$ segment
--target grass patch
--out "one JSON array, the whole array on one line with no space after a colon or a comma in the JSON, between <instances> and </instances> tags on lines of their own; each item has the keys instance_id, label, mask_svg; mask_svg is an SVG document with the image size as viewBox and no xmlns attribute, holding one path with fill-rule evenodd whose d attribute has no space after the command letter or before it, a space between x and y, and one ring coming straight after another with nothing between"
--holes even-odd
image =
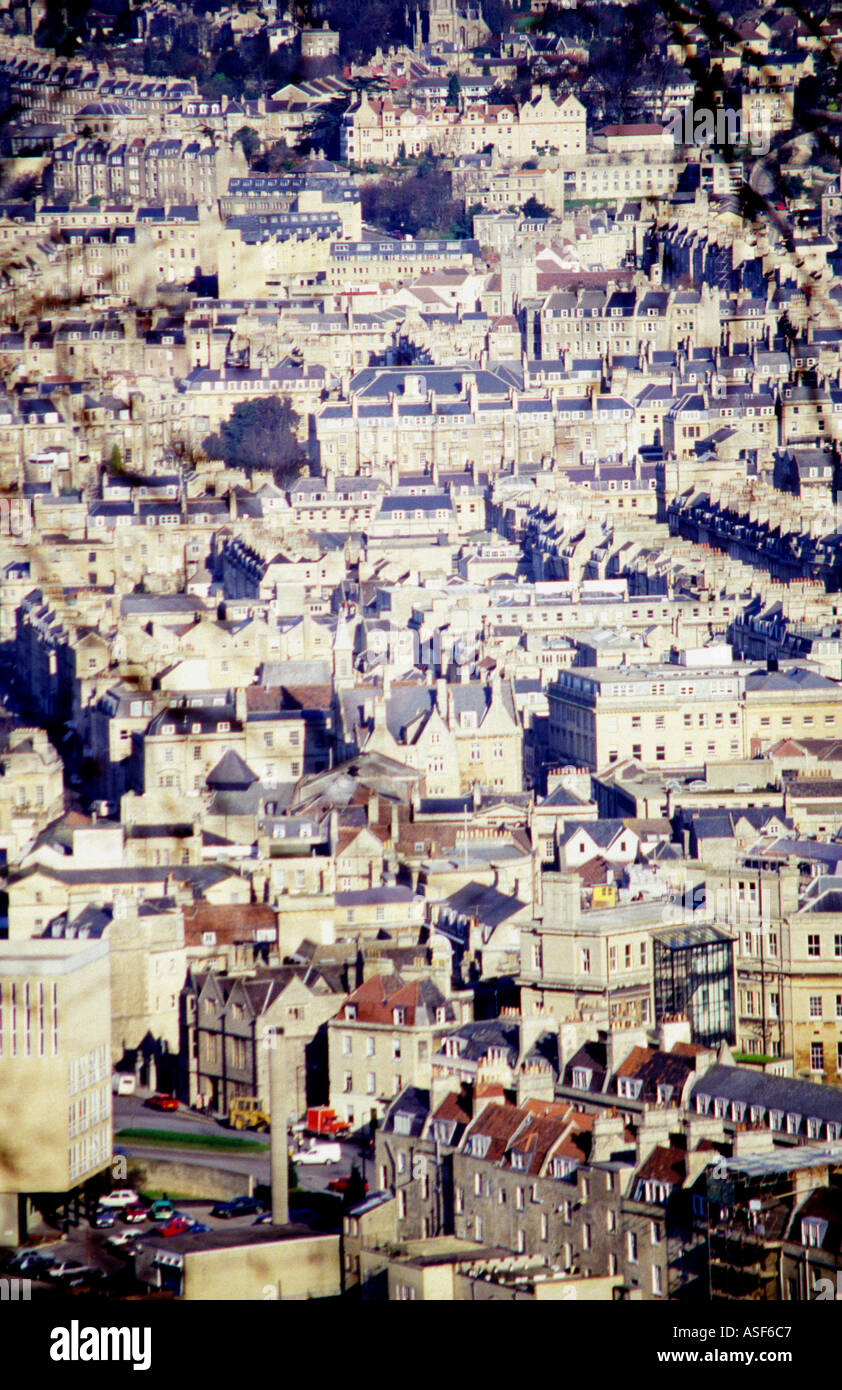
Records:
<instances>
[{"instance_id":1,"label":"grass patch","mask_svg":"<svg viewBox=\"0 0 842 1390\"><path fill-rule=\"evenodd\" d=\"M732 1053L735 1062L741 1065L747 1065L762 1066L777 1060L770 1055L762 1054L753 1054L736 1051Z\"/></svg>"},{"instance_id":2,"label":"grass patch","mask_svg":"<svg viewBox=\"0 0 842 1390\"><path fill-rule=\"evenodd\" d=\"M219 1150L267 1153L269 1146L256 1140L212 1133L204 1134L191 1131L179 1131L137 1128L126 1128L115 1133L115 1139L158 1146L186 1149Z\"/></svg>"}]
</instances>

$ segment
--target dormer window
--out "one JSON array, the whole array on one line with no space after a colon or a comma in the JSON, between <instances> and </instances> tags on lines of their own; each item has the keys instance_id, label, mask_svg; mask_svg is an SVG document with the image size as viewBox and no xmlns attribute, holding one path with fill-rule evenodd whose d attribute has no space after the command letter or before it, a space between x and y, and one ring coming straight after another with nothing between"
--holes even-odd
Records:
<instances>
[{"instance_id":1,"label":"dormer window","mask_svg":"<svg viewBox=\"0 0 842 1390\"><path fill-rule=\"evenodd\" d=\"M672 1097L674 1088L670 1085L658 1085L657 1092L658 1103L665 1106L670 1104Z\"/></svg>"},{"instance_id":2,"label":"dormer window","mask_svg":"<svg viewBox=\"0 0 842 1390\"><path fill-rule=\"evenodd\" d=\"M520 1151L514 1151L511 1155L511 1160L512 1168L520 1171L524 1171L524 1154Z\"/></svg>"},{"instance_id":3,"label":"dormer window","mask_svg":"<svg viewBox=\"0 0 842 1390\"><path fill-rule=\"evenodd\" d=\"M631 1099L635 1099L639 1097L642 1087L642 1080L634 1078L622 1077L618 1079L618 1095Z\"/></svg>"},{"instance_id":4,"label":"dormer window","mask_svg":"<svg viewBox=\"0 0 842 1390\"><path fill-rule=\"evenodd\" d=\"M589 1069L583 1068L573 1068L573 1086L578 1089L585 1090L589 1089L593 1073Z\"/></svg>"},{"instance_id":5,"label":"dormer window","mask_svg":"<svg viewBox=\"0 0 842 1390\"><path fill-rule=\"evenodd\" d=\"M574 1172L577 1166L574 1160L567 1158L555 1158L551 1161L550 1168L550 1175L556 1178L567 1178Z\"/></svg>"},{"instance_id":6,"label":"dormer window","mask_svg":"<svg viewBox=\"0 0 842 1390\"><path fill-rule=\"evenodd\" d=\"M826 1221L816 1218L803 1218L801 1224L801 1245L812 1248L821 1248L827 1232L828 1225Z\"/></svg>"},{"instance_id":7,"label":"dormer window","mask_svg":"<svg viewBox=\"0 0 842 1390\"><path fill-rule=\"evenodd\" d=\"M402 1026L406 1024L406 1009L403 1007L395 1007L393 1010L393 1023L397 1026Z\"/></svg>"},{"instance_id":8,"label":"dormer window","mask_svg":"<svg viewBox=\"0 0 842 1390\"><path fill-rule=\"evenodd\" d=\"M345 1018L351 1020L355 1020L358 1016L356 1003L347 1003L345 1009Z\"/></svg>"}]
</instances>

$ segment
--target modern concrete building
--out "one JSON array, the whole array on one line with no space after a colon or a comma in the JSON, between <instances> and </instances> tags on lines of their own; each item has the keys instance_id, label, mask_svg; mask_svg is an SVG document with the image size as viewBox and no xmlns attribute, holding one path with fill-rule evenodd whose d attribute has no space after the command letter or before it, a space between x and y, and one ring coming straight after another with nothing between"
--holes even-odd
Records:
<instances>
[{"instance_id":1,"label":"modern concrete building","mask_svg":"<svg viewBox=\"0 0 842 1390\"><path fill-rule=\"evenodd\" d=\"M0 1200L0 1244L14 1245L26 1234L29 1194L47 1195L58 1206L73 1194L78 1197L86 1182L109 1166L112 1156L110 964L107 943L101 940L62 941L37 940L20 942L0 942Z\"/></svg>"}]
</instances>

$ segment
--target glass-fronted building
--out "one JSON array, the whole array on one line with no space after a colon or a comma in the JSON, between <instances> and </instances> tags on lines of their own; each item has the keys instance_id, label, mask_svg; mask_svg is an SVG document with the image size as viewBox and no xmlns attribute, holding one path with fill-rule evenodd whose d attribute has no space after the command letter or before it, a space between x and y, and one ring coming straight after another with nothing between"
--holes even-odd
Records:
<instances>
[{"instance_id":1,"label":"glass-fronted building","mask_svg":"<svg viewBox=\"0 0 842 1390\"><path fill-rule=\"evenodd\" d=\"M692 1042L710 1046L735 1043L734 942L725 934L709 924L668 928L653 934L654 1006L656 1024L667 1016L684 1015L690 1021Z\"/></svg>"}]
</instances>

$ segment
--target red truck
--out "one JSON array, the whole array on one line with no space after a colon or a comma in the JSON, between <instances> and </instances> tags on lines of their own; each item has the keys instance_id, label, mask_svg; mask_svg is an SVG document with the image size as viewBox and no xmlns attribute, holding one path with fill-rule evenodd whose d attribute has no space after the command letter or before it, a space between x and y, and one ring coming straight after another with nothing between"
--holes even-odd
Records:
<instances>
[{"instance_id":1,"label":"red truck","mask_svg":"<svg viewBox=\"0 0 842 1390\"><path fill-rule=\"evenodd\" d=\"M334 1109L324 1106L307 1108L305 1133L317 1136L339 1138L347 1136L350 1132L350 1124L338 1118Z\"/></svg>"}]
</instances>

